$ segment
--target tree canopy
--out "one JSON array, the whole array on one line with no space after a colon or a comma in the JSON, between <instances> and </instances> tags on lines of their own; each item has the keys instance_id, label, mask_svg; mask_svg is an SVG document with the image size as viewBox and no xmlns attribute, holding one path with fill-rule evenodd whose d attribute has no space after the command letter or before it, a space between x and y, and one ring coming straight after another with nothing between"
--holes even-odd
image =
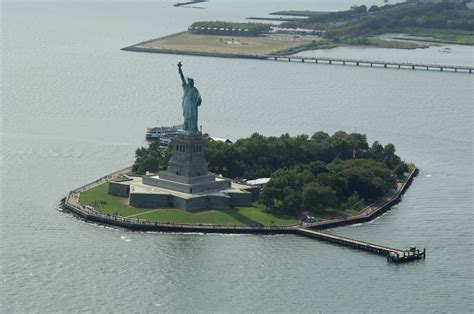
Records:
<instances>
[{"instance_id":1,"label":"tree canopy","mask_svg":"<svg viewBox=\"0 0 474 314\"><path fill-rule=\"evenodd\" d=\"M240 139L233 144L209 141L206 148L206 158L209 162L210 171L232 178L239 177L249 179L253 179L261 177L269 177L277 170L283 168L290 168L299 164L308 164L315 161L320 161L328 163L336 159L345 160L355 158L371 158L385 163L392 169L402 164L400 158L396 155L393 145L389 144L385 148L377 142L370 148L365 135L357 133L348 133L339 131L331 135L321 131L315 133L310 137L306 135L291 136L287 134L276 137L272 136L266 137L257 133L253 134L248 138Z\"/></svg>"},{"instance_id":2,"label":"tree canopy","mask_svg":"<svg viewBox=\"0 0 474 314\"><path fill-rule=\"evenodd\" d=\"M167 165L170 158L170 148L161 148L158 141L151 143L148 148L142 147L138 148L135 153L135 161L132 167L132 171L139 174L145 174L147 171L154 172L167 168Z\"/></svg>"},{"instance_id":3,"label":"tree canopy","mask_svg":"<svg viewBox=\"0 0 474 314\"><path fill-rule=\"evenodd\" d=\"M197 33L215 35L219 34L222 35L237 35L256 36L265 33L269 31L271 26L270 24L260 23L240 23L220 21L202 21L200 22L196 22L191 25L190 29L193 33Z\"/></svg>"},{"instance_id":4,"label":"tree canopy","mask_svg":"<svg viewBox=\"0 0 474 314\"><path fill-rule=\"evenodd\" d=\"M310 136L304 135L291 136L287 133L278 137L272 136L267 137L254 132L249 138L238 139L234 144L208 140L205 151L210 171L231 178L255 179L261 177L271 177L267 187L260 193L260 201L270 210L277 210L295 214L305 211L316 213L329 208L356 209L382 196L395 186L397 176L401 176L409 169L397 154L393 144L382 145L377 141L370 146L364 134L339 131L332 135L319 131ZM136 160L132 170L142 174L148 171L156 171L167 168L167 164L170 157L170 149L159 148L159 142L154 142L147 148L139 148L136 152Z\"/></svg>"},{"instance_id":5,"label":"tree canopy","mask_svg":"<svg viewBox=\"0 0 474 314\"><path fill-rule=\"evenodd\" d=\"M305 18L282 23L280 27L305 28L320 30L325 30L324 37L333 40L340 40L353 39L360 36L380 34L390 32L395 32L402 27L414 27L438 29L449 29L470 31L474 31L474 11L466 7L465 1L455 2L450 2L446 1L435 3L426 3L414 1L379 6L373 5L367 10L366 6L356 6L347 11L329 12Z\"/></svg>"}]
</instances>

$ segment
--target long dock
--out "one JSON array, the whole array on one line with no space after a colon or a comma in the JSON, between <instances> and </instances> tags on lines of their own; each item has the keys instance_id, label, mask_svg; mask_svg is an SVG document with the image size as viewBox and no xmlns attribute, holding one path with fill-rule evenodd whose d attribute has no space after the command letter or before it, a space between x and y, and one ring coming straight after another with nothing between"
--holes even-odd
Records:
<instances>
[{"instance_id":1,"label":"long dock","mask_svg":"<svg viewBox=\"0 0 474 314\"><path fill-rule=\"evenodd\" d=\"M469 66L453 65L427 64L418 63L396 62L382 61L370 60L348 59L339 58L317 57L284 56L274 56L266 59L276 61L298 62L320 64L325 64L361 66L382 68L403 69L435 71L439 71L441 72L446 71L450 72L473 73L474 67Z\"/></svg>"},{"instance_id":2,"label":"long dock","mask_svg":"<svg viewBox=\"0 0 474 314\"><path fill-rule=\"evenodd\" d=\"M379 245L357 240L352 239L345 237L336 235L326 232L319 231L302 228L297 228L297 233L301 235L332 243L338 244L340 245L370 252L380 255L386 256L388 261L399 263L422 259L425 259L426 255L426 250L421 251L413 247L408 250L402 250Z\"/></svg>"}]
</instances>

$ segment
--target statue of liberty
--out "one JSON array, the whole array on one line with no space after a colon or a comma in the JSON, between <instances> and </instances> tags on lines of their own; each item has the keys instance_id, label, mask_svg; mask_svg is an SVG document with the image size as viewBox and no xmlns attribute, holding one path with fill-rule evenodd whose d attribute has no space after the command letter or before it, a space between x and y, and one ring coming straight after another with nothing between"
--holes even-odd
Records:
<instances>
[{"instance_id":1,"label":"statue of liberty","mask_svg":"<svg viewBox=\"0 0 474 314\"><path fill-rule=\"evenodd\" d=\"M198 109L197 107L201 105L202 100L198 90L194 86L194 80L190 78L185 79L182 69L181 70L182 64L179 60L178 65L178 71L180 75L182 82L183 92L182 105L184 122L182 128L178 132L181 134L189 135L193 135L200 134L198 127Z\"/></svg>"}]
</instances>

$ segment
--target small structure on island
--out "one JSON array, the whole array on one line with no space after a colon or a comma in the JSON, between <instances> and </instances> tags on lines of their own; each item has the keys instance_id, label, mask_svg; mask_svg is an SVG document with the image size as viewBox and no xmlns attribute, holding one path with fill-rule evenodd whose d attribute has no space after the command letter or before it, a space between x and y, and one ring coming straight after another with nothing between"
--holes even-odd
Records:
<instances>
[{"instance_id":1,"label":"small structure on island","mask_svg":"<svg viewBox=\"0 0 474 314\"><path fill-rule=\"evenodd\" d=\"M246 206L251 205L252 199L255 195L251 186L235 183L230 179L218 176L208 171L208 165L205 159L205 148L206 140L198 128L198 108L201 104L202 100L198 90L194 85L194 80L190 78L185 79L182 70L182 65L179 61L178 68L184 93L182 103L184 122L177 135L171 142L172 151L167 170L141 177L129 177L125 180L115 181L110 182L108 193L117 196L128 197L130 205L136 207L161 208L177 208L190 211L205 209L228 209L232 206Z\"/></svg>"}]
</instances>

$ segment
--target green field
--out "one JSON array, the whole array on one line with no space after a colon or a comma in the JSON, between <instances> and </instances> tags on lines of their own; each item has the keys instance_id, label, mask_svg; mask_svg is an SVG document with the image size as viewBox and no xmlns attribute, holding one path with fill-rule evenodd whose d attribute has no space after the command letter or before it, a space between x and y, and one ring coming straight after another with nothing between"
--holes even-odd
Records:
<instances>
[{"instance_id":1,"label":"green field","mask_svg":"<svg viewBox=\"0 0 474 314\"><path fill-rule=\"evenodd\" d=\"M252 225L256 224L269 225L289 225L298 223L297 218L266 212L262 205L255 203L250 207L236 207L229 210L208 210L189 212L177 209L136 208L129 206L126 198L114 196L108 194L108 185L107 183L84 192L80 193L80 202L85 205L89 205L95 207L99 212L111 214L117 214L124 217L130 217L162 222L171 222L181 224L205 224L228 225Z\"/></svg>"},{"instance_id":2,"label":"green field","mask_svg":"<svg viewBox=\"0 0 474 314\"><path fill-rule=\"evenodd\" d=\"M432 29L409 27L411 28L401 28L396 31L403 33L409 34L413 36L426 37L426 39L414 39L412 40L424 41L424 40L433 42L446 43L458 44L469 45L474 45L474 32L472 31L459 30L439 29ZM402 39L407 39L406 37Z\"/></svg>"},{"instance_id":3,"label":"green field","mask_svg":"<svg viewBox=\"0 0 474 314\"><path fill-rule=\"evenodd\" d=\"M380 48L404 49L412 49L421 48L424 47L416 43L409 42L395 41L391 41L383 40L376 38L368 38L368 43L367 45Z\"/></svg>"},{"instance_id":4,"label":"green field","mask_svg":"<svg viewBox=\"0 0 474 314\"><path fill-rule=\"evenodd\" d=\"M148 48L172 50L187 52L214 53L225 54L248 55L262 55L273 54L295 48L309 43L314 40L318 40L318 37L312 36L306 36L298 38L283 35L277 36L260 36L256 37L242 36L229 36L213 35L193 34L189 32L185 32L159 39L140 45Z\"/></svg>"}]
</instances>

